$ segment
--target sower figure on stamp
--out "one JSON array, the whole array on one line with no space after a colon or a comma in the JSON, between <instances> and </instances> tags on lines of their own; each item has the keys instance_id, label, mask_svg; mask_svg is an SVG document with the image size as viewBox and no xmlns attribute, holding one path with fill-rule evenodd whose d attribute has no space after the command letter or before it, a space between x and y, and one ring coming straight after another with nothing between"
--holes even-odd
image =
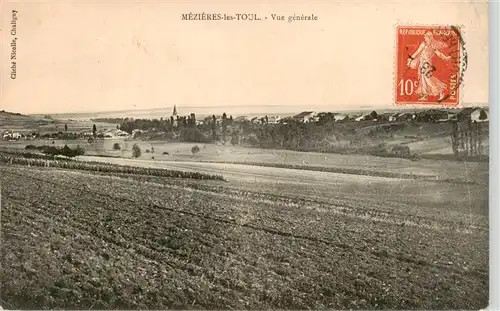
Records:
<instances>
[{"instance_id":1,"label":"sower figure on stamp","mask_svg":"<svg viewBox=\"0 0 500 311\"><path fill-rule=\"evenodd\" d=\"M408 59L407 64L410 68L419 70L418 79L418 87L416 91L421 101L426 100L428 96L439 96L439 100L444 100L444 91L448 88L446 84L435 77L431 74L437 69L433 65L432 58L436 55L444 60L450 60L451 56L444 55L439 49L447 48L447 44L443 42L435 40L431 32L427 32L424 36L424 40L419 47Z\"/></svg>"}]
</instances>

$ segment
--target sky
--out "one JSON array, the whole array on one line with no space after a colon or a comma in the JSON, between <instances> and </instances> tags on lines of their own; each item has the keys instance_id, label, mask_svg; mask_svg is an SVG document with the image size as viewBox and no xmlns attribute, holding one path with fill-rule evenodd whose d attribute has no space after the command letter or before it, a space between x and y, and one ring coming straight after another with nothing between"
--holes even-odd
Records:
<instances>
[{"instance_id":1,"label":"sky","mask_svg":"<svg viewBox=\"0 0 500 311\"><path fill-rule=\"evenodd\" d=\"M488 103L488 5L486 1L376 1L297 2L273 1L186 1L133 1L54 1L48 2L4 2L1 13L0 109L24 113L65 113L173 107L190 107L236 106L251 111L254 107L270 105L303 110L313 107L326 109L394 108L395 30L397 25L462 25L468 56L468 67L464 78L463 103ZM217 21L181 20L181 14L190 13L254 13L269 19L260 21ZM12 10L17 10L16 79L10 79L10 26ZM273 21L271 14L287 16L295 14L317 15L318 21Z\"/></svg>"}]
</instances>

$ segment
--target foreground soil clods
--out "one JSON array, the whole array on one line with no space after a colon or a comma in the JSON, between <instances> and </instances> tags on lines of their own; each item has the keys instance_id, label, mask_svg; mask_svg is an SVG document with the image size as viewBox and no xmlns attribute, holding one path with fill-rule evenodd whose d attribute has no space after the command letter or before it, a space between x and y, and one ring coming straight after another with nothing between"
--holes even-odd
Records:
<instances>
[{"instance_id":1,"label":"foreground soil clods","mask_svg":"<svg viewBox=\"0 0 500 311\"><path fill-rule=\"evenodd\" d=\"M120 173L112 174L71 171L62 169L13 166L0 166L0 180L2 187L2 268L0 276L3 307L27 309L63 308L92 309L205 309L254 309L275 308L298 309L404 309L411 308L434 309L473 309L485 307L488 300L488 222L479 201L468 206L453 195L446 206L435 207L430 199L413 202L414 196L408 196L406 205L397 194L378 194L366 187L364 196L357 196L347 191L328 193L320 186L295 185L291 186L221 183L217 181L199 181ZM412 186L430 187L412 180L406 180ZM460 185L447 188L461 191ZM346 188L352 182L346 177Z\"/></svg>"}]
</instances>

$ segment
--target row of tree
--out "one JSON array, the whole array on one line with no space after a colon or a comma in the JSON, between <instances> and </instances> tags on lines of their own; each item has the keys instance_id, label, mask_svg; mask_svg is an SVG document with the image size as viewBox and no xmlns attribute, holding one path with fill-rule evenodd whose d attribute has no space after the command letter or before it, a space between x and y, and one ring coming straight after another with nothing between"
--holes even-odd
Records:
<instances>
[{"instance_id":1,"label":"row of tree","mask_svg":"<svg viewBox=\"0 0 500 311\"><path fill-rule=\"evenodd\" d=\"M467 156L479 156L483 154L483 124L475 122L470 122L470 121L466 123L466 127L461 129L458 122L453 122L452 127L453 127L452 134L452 150L455 155L463 154Z\"/></svg>"}]
</instances>

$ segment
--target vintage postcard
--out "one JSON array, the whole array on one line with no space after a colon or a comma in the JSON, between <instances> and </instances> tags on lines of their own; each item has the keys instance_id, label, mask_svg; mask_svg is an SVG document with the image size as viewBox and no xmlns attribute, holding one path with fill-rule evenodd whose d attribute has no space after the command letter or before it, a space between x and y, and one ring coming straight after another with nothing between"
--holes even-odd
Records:
<instances>
[{"instance_id":1,"label":"vintage postcard","mask_svg":"<svg viewBox=\"0 0 500 311\"><path fill-rule=\"evenodd\" d=\"M489 305L489 161L490 157L489 50L489 5L487 1L232 1L113 1L67 0L22 1L6 0L0 4L0 306L4 309L343 309L483 309Z\"/></svg>"}]
</instances>

